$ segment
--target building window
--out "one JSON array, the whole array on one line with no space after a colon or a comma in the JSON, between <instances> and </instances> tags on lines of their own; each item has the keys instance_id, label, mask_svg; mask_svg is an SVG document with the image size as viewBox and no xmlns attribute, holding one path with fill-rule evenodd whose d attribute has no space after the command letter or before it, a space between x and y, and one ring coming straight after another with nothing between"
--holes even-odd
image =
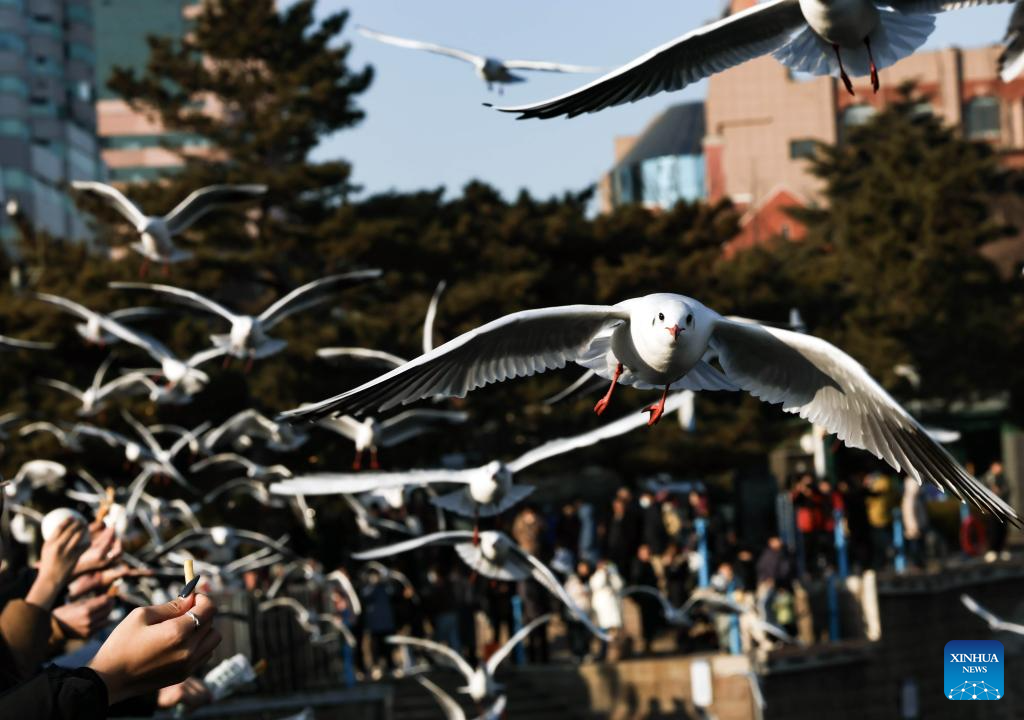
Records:
<instances>
[{"instance_id":1,"label":"building window","mask_svg":"<svg viewBox=\"0 0 1024 720\"><path fill-rule=\"evenodd\" d=\"M27 97L29 91L28 86L21 78L13 76L0 76L0 94L7 94L16 95L22 97Z\"/></svg>"},{"instance_id":2,"label":"building window","mask_svg":"<svg viewBox=\"0 0 1024 720\"><path fill-rule=\"evenodd\" d=\"M77 60L92 65L95 61L95 57L93 49L89 46L78 43L70 43L68 47L68 57L72 60Z\"/></svg>"},{"instance_id":3,"label":"building window","mask_svg":"<svg viewBox=\"0 0 1024 720\"><path fill-rule=\"evenodd\" d=\"M26 44L24 39L18 34L11 32L0 31L0 52L14 52L22 54L26 52Z\"/></svg>"},{"instance_id":4,"label":"building window","mask_svg":"<svg viewBox=\"0 0 1024 720\"><path fill-rule=\"evenodd\" d=\"M809 139L799 139L790 141L789 153L791 159L813 159L816 155L818 141Z\"/></svg>"},{"instance_id":5,"label":"building window","mask_svg":"<svg viewBox=\"0 0 1024 720\"><path fill-rule=\"evenodd\" d=\"M1001 110L999 100L994 97L978 97L969 101L964 107L964 126L966 138L972 140L998 139L1001 134Z\"/></svg>"},{"instance_id":6,"label":"building window","mask_svg":"<svg viewBox=\"0 0 1024 720\"><path fill-rule=\"evenodd\" d=\"M9 137L17 137L28 138L30 134L28 125L24 122L16 119L4 118L0 118L0 136Z\"/></svg>"}]
</instances>

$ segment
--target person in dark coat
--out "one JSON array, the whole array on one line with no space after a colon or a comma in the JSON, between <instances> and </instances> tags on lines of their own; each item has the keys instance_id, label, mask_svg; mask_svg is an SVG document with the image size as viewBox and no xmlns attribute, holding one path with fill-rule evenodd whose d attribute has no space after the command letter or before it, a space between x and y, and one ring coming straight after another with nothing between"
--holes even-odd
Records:
<instances>
[{"instance_id":1,"label":"person in dark coat","mask_svg":"<svg viewBox=\"0 0 1024 720\"><path fill-rule=\"evenodd\" d=\"M645 592L631 596L640 609L643 644L642 653L649 654L654 640L662 625L663 612L659 600L655 597ZM651 551L649 545L643 544L638 547L637 555L633 562L632 576L635 585L652 587L659 590L661 585L657 572L651 562Z\"/></svg>"}]
</instances>

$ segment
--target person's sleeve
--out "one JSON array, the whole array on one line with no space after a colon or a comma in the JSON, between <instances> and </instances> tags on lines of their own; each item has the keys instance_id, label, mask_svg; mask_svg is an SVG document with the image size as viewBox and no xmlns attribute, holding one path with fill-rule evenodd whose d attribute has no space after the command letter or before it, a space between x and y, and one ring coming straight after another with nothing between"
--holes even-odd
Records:
<instances>
[{"instance_id":1,"label":"person's sleeve","mask_svg":"<svg viewBox=\"0 0 1024 720\"><path fill-rule=\"evenodd\" d=\"M107 718L108 698L106 685L99 676L89 668L64 669L51 666L43 670L40 674L0 695L0 717L24 720L103 720Z\"/></svg>"}]
</instances>

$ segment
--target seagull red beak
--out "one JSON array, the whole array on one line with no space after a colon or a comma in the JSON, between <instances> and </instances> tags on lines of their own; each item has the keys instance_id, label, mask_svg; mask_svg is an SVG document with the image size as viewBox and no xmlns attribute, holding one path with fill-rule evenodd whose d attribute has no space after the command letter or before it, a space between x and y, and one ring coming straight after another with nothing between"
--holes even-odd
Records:
<instances>
[{"instance_id":1,"label":"seagull red beak","mask_svg":"<svg viewBox=\"0 0 1024 720\"><path fill-rule=\"evenodd\" d=\"M666 328L673 336L674 339L677 339L682 330L679 325L673 325L673 326Z\"/></svg>"}]
</instances>

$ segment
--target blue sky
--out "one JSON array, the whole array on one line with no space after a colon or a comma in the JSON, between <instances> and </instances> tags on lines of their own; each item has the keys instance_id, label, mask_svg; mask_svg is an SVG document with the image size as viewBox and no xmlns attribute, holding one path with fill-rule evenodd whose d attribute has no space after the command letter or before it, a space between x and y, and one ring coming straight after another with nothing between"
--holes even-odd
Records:
<instances>
[{"instance_id":1,"label":"blue sky","mask_svg":"<svg viewBox=\"0 0 1024 720\"><path fill-rule=\"evenodd\" d=\"M629 105L578 118L522 122L483 107L481 103L516 104L545 99L576 87L592 77L530 73L530 81L506 88L504 97L488 92L469 66L448 58L380 44L351 32L353 46L352 62L372 64L378 72L372 88L360 99L369 116L361 126L327 139L317 153L318 158L343 157L355 164L355 180L369 192L444 187L456 191L472 178L484 179L509 197L524 187L541 197L584 188L602 174L612 163L612 137L636 132L667 105L704 96L704 83ZM352 21L374 29L503 58L542 59L612 68L703 23L720 12L721 0L521 0L515 4L476 0L319 0L320 12L350 8ZM939 17L938 28L927 47L959 46L970 47L998 42L1003 36L1011 5L954 11Z\"/></svg>"}]
</instances>

